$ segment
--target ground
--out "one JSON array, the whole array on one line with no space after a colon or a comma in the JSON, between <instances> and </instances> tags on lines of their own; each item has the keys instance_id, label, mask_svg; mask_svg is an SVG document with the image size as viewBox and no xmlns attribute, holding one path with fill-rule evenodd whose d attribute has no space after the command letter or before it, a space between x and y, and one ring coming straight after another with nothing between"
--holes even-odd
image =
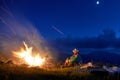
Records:
<instances>
[{"instance_id":1,"label":"ground","mask_svg":"<svg viewBox=\"0 0 120 80\"><path fill-rule=\"evenodd\" d=\"M106 72L102 71L94 71L90 72L89 70L84 70L80 71L79 66L66 68L59 68L49 69L45 69L37 67L30 67L23 65L18 65L20 66L16 65L6 64L1 64L0 67L0 80L119 80L119 76L120 76L119 74L113 75L110 74Z\"/></svg>"}]
</instances>

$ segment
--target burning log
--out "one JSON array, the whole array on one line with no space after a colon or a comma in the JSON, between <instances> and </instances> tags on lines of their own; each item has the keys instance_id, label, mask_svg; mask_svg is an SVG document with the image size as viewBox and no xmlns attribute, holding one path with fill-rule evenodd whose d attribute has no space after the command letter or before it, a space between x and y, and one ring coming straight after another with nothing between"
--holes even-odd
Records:
<instances>
[{"instance_id":1,"label":"burning log","mask_svg":"<svg viewBox=\"0 0 120 80\"><path fill-rule=\"evenodd\" d=\"M2 61L0 61L0 64L4 64L4 62Z\"/></svg>"},{"instance_id":2,"label":"burning log","mask_svg":"<svg viewBox=\"0 0 120 80\"><path fill-rule=\"evenodd\" d=\"M12 60L10 60L5 63L7 64L14 64Z\"/></svg>"}]
</instances>

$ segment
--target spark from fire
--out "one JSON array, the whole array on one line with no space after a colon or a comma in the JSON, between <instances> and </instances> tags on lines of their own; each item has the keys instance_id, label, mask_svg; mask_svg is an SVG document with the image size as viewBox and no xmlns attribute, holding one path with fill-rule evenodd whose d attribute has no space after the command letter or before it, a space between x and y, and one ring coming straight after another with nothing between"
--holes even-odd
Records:
<instances>
[{"instance_id":1,"label":"spark from fire","mask_svg":"<svg viewBox=\"0 0 120 80\"><path fill-rule=\"evenodd\" d=\"M20 51L13 51L14 56L15 56L23 61L30 66L42 66L44 64L45 60L45 58L40 58L42 57L38 54L34 55L33 54L32 48L33 49L32 47L28 47L28 45L24 42L23 42L25 49L22 47L21 47Z\"/></svg>"}]
</instances>

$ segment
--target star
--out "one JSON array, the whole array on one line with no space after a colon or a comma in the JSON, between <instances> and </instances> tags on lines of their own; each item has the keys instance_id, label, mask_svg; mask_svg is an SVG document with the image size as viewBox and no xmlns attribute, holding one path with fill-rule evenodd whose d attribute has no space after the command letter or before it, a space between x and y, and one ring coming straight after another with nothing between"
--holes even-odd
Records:
<instances>
[{"instance_id":1,"label":"star","mask_svg":"<svg viewBox=\"0 0 120 80\"><path fill-rule=\"evenodd\" d=\"M100 3L101 2L97 1L96 4L99 5Z\"/></svg>"}]
</instances>

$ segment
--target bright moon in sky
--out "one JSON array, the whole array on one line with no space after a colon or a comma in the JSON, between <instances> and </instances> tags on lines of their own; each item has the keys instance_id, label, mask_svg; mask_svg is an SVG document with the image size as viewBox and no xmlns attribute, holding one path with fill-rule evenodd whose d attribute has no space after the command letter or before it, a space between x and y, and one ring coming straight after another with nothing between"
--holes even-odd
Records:
<instances>
[{"instance_id":1,"label":"bright moon in sky","mask_svg":"<svg viewBox=\"0 0 120 80\"><path fill-rule=\"evenodd\" d=\"M99 5L100 3L101 2L97 1L96 4Z\"/></svg>"}]
</instances>

